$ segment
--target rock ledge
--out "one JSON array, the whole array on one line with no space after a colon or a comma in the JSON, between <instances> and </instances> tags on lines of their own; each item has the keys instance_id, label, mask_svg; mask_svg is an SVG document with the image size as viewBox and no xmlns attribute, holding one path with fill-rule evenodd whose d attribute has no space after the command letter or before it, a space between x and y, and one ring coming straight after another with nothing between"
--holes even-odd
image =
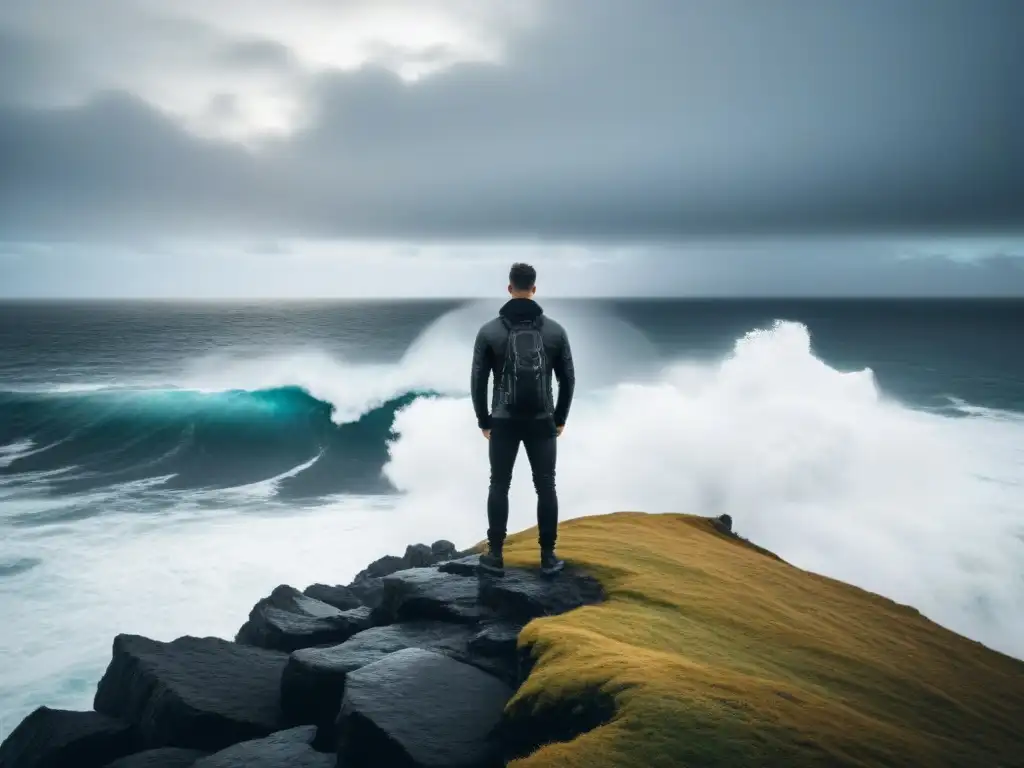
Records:
<instances>
[{"instance_id":1,"label":"rock ledge","mask_svg":"<svg viewBox=\"0 0 1024 768\"><path fill-rule=\"evenodd\" d=\"M543 578L538 570L509 568L501 579L479 573L477 556L460 553L443 539L431 545L411 545L401 557L385 556L361 571L349 585L314 584L302 591L282 584L255 605L234 640L185 636L167 643L127 633L114 638L111 661L98 685L92 712L68 712L41 707L27 717L0 746L0 768L232 768L238 766L324 768L366 768L385 765L397 768L489 768L571 733L580 722L599 724L609 717L604 698L592 705L557 718L546 730L526 715L511 723L505 705L530 671L530 655L517 647L520 630L532 619L562 613L605 599L599 582L569 565L555 578Z\"/></svg>"}]
</instances>

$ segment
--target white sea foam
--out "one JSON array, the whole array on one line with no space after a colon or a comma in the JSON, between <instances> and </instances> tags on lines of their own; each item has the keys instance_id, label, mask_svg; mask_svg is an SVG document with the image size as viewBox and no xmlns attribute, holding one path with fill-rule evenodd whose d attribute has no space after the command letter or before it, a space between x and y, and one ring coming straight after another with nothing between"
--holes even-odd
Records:
<instances>
[{"instance_id":1,"label":"white sea foam","mask_svg":"<svg viewBox=\"0 0 1024 768\"><path fill-rule=\"evenodd\" d=\"M732 515L739 531L792 563L907 602L953 630L1024 658L1024 422L964 406L958 417L914 410L882 397L869 370L840 372L815 358L806 327L783 322L738 339L732 355L714 364L683 360L661 366L640 334L616 319L553 303L548 309L571 330L580 389L559 448L559 488L562 518L626 509ZM299 386L336 406L336 421L346 421L409 389L434 389L445 396L417 401L399 413L386 475L403 491L399 499L348 498L300 510L271 498L277 479L245 487L248 492L168 491L164 515L132 515L110 497L114 513L68 523L73 535L14 528L0 542L0 557L12 562L35 557L42 564L0 581L0 601L9 631L0 636L0 658L18 660L0 671L0 738L36 704L87 708L116 632L139 632L163 640L187 633L232 636L255 601L280 583L346 582L370 560L414 542L448 537L462 547L484 538L487 452L468 401L469 344L491 308L473 304L448 314L429 326L397 365L359 365L316 354L266 357L247 364L197 364L172 385L217 390ZM511 529L533 526L534 499L524 454L513 481Z\"/></svg>"},{"instance_id":2,"label":"white sea foam","mask_svg":"<svg viewBox=\"0 0 1024 768\"><path fill-rule=\"evenodd\" d=\"M858 585L914 606L938 622L999 649L1024 657L1024 518L1020 514L1024 473L1024 427L1020 421L986 417L954 418L913 410L880 395L870 370L839 372L814 357L807 328L797 323L780 323L739 339L731 356L715 365L679 364L666 367L656 380L633 384L626 369L620 383L581 398L574 407L559 446L558 484L563 518L625 509L732 515L739 531L795 564ZM488 460L466 399L420 400L399 414L387 476L408 496L402 503L421 536L432 530L472 530L482 539ZM524 455L512 488L512 530L534 525L532 489ZM586 381L587 365L579 363L579 376Z\"/></svg>"},{"instance_id":3,"label":"white sea foam","mask_svg":"<svg viewBox=\"0 0 1024 768\"><path fill-rule=\"evenodd\" d=\"M281 482L287 479L297 476L317 463L324 456L322 451L310 459L272 477L244 485L210 491L205 494L215 493L227 499L237 500L241 498L259 499L266 500L271 499L276 493Z\"/></svg>"},{"instance_id":4,"label":"white sea foam","mask_svg":"<svg viewBox=\"0 0 1024 768\"><path fill-rule=\"evenodd\" d=\"M18 440L8 444L0 446L0 468L7 467L21 456L28 455L32 451L34 444L32 440L24 439L26 440Z\"/></svg>"},{"instance_id":5,"label":"white sea foam","mask_svg":"<svg viewBox=\"0 0 1024 768\"><path fill-rule=\"evenodd\" d=\"M493 315L493 304L476 301L442 316L425 329L396 364L368 364L348 361L316 351L265 355L241 359L216 355L195 361L174 384L186 389L211 393L237 389L253 391L295 386L334 406L333 420L339 424L355 421L368 411L411 391L429 391L448 396L467 396L469 387L469 355L478 327ZM551 304L562 322L571 327L574 357L587 368L586 388L615 383L625 374L634 379L653 369L657 357L645 337L625 322L571 302Z\"/></svg>"}]
</instances>

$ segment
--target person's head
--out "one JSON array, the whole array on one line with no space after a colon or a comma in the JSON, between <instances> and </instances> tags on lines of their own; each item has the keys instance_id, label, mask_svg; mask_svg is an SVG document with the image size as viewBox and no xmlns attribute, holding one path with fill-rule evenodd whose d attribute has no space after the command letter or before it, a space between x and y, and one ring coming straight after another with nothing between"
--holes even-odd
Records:
<instances>
[{"instance_id":1,"label":"person's head","mask_svg":"<svg viewBox=\"0 0 1024 768\"><path fill-rule=\"evenodd\" d=\"M532 298L536 291L536 280L537 274L535 268L525 263L516 263L512 265L509 275L509 279L508 292L515 298Z\"/></svg>"}]
</instances>

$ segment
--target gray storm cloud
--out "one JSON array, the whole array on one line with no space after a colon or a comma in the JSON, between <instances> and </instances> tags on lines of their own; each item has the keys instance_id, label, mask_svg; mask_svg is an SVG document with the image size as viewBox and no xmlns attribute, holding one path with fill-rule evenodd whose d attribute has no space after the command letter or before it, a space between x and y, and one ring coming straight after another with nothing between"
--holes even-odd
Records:
<instances>
[{"instance_id":1,"label":"gray storm cloud","mask_svg":"<svg viewBox=\"0 0 1024 768\"><path fill-rule=\"evenodd\" d=\"M0 19L0 236L9 239L177 236L459 238L673 239L706 234L889 232L1020 232L1024 221L1024 4L1011 0L908 2L826 4L797 0L768 4L671 0L623 3L606 0L550 0L535 23L508 31L500 62L465 61L409 83L379 64L348 71L310 70L280 42L195 31L198 24L123 24L123 35L141 36L154 28L160 43L138 67L182 66L186 74L263 77L302 102L305 120L296 131L265 138L256 148L202 135L157 108L146 88L105 92L100 81L85 102L59 107L36 105L30 93L61 93L84 71L72 30L62 31L63 48L24 19ZM106 1L102 12L144 18L148 4ZM232 112L231 88L210 100L211 115ZM170 43L199 40L191 63ZM137 57L146 40L132 39L123 48ZM447 59L443 48L418 52L420 58Z\"/></svg>"}]
</instances>

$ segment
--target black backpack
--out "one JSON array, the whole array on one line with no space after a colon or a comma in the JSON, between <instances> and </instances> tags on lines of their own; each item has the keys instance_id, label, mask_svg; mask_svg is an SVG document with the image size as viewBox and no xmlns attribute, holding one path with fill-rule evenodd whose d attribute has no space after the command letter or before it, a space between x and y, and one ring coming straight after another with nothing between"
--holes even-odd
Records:
<instances>
[{"instance_id":1,"label":"black backpack","mask_svg":"<svg viewBox=\"0 0 1024 768\"><path fill-rule=\"evenodd\" d=\"M503 316L502 321L508 331L501 387L503 401L512 416L532 417L548 412L549 386L547 356L541 331L542 318L525 323L513 324Z\"/></svg>"}]
</instances>

